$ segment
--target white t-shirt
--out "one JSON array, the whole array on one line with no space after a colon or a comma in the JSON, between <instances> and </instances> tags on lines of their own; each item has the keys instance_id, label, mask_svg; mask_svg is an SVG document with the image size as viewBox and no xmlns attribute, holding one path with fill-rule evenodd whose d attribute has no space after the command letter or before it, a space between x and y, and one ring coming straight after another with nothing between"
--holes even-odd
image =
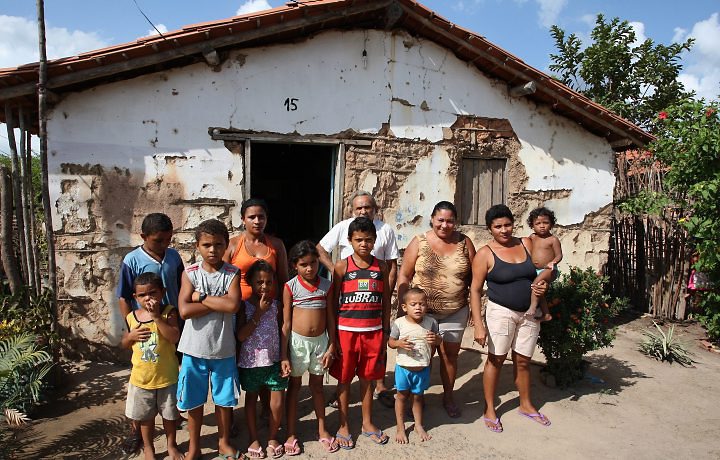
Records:
<instances>
[{"instance_id":1,"label":"white t-shirt","mask_svg":"<svg viewBox=\"0 0 720 460\"><path fill-rule=\"evenodd\" d=\"M394 232L391 227L380 220L376 219L373 222L375 226L377 235L374 247L370 254L382 260L391 260L399 258L399 253ZM319 244L329 253L333 251L336 247L340 246L340 258L345 259L354 253L353 249L348 239L348 228L350 224L355 218L354 217L342 221L337 224L320 240Z\"/></svg>"},{"instance_id":2,"label":"white t-shirt","mask_svg":"<svg viewBox=\"0 0 720 460\"><path fill-rule=\"evenodd\" d=\"M414 344L414 350L397 349L396 364L405 367L425 367L429 366L432 355L432 348L427 341L426 335L428 331L439 333L439 327L437 321L433 318L426 315L420 324L409 321L406 316L402 316L394 321L391 327L390 337L396 339L405 338Z\"/></svg>"}]
</instances>

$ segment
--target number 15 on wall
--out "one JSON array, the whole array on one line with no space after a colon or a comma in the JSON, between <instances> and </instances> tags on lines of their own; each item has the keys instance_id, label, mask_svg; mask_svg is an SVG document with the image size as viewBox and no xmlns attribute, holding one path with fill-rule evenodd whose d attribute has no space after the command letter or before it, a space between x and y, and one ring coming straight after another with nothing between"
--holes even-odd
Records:
<instances>
[{"instance_id":1,"label":"number 15 on wall","mask_svg":"<svg viewBox=\"0 0 720 460\"><path fill-rule=\"evenodd\" d=\"M286 111L295 111L299 108L297 104L299 100L298 98L286 98L284 102L284 105L286 109Z\"/></svg>"}]
</instances>

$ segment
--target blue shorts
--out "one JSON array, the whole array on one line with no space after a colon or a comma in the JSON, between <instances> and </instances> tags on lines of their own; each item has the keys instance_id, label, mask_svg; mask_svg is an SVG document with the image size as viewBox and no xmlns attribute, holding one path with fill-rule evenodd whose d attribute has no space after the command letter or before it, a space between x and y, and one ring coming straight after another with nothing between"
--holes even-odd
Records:
<instances>
[{"instance_id":1,"label":"blue shorts","mask_svg":"<svg viewBox=\"0 0 720 460\"><path fill-rule=\"evenodd\" d=\"M430 366L426 367L422 370L418 371L412 371L396 364L395 369L395 385L397 391L409 391L413 394L423 394L423 392L429 388L430 380Z\"/></svg>"},{"instance_id":2,"label":"blue shorts","mask_svg":"<svg viewBox=\"0 0 720 460\"><path fill-rule=\"evenodd\" d=\"M221 359L213 359L199 358L184 354L178 379L177 398L177 408L182 411L187 411L204 405L207 400L208 390L212 389L212 397L215 405L225 407L235 407L238 403L240 394L239 389L237 368L235 362L235 356Z\"/></svg>"}]
</instances>

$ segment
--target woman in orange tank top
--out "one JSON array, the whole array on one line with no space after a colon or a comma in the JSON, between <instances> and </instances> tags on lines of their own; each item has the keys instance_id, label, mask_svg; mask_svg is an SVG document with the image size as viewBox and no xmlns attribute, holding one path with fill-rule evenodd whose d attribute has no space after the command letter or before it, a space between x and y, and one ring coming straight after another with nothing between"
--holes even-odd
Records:
<instances>
[{"instance_id":1,"label":"woman in orange tank top","mask_svg":"<svg viewBox=\"0 0 720 460\"><path fill-rule=\"evenodd\" d=\"M245 274L253 263L258 260L264 260L272 266L277 279L276 286L283 286L288 278L288 267L286 250L282 240L264 233L268 214L267 205L264 200L252 198L243 202L241 206L241 214L245 231L239 235L231 238L227 249L224 255L223 260L241 269L241 285L242 299L245 300L251 296L252 290L245 278ZM273 294L277 295L281 291L277 290Z\"/></svg>"}]
</instances>

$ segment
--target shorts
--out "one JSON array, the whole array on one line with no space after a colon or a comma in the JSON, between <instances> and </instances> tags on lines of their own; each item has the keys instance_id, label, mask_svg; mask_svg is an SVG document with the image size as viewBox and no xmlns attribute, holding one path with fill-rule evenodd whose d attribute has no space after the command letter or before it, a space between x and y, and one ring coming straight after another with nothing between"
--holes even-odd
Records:
<instances>
[{"instance_id":1,"label":"shorts","mask_svg":"<svg viewBox=\"0 0 720 460\"><path fill-rule=\"evenodd\" d=\"M355 376L365 380L377 380L384 377L386 364L386 350L382 349L383 343L383 330L369 331L352 331L338 330L338 339L341 355L339 359L334 360L329 373L342 384L350 383Z\"/></svg>"},{"instance_id":2,"label":"shorts","mask_svg":"<svg viewBox=\"0 0 720 460\"><path fill-rule=\"evenodd\" d=\"M143 421L154 420L158 412L164 420L178 420L180 417L179 412L176 406L177 402L176 396L177 388L177 383L171 385L166 387L155 389L147 389L141 388L129 383L125 414L129 419L137 421Z\"/></svg>"},{"instance_id":3,"label":"shorts","mask_svg":"<svg viewBox=\"0 0 720 460\"><path fill-rule=\"evenodd\" d=\"M287 389L288 383L288 377L280 377L281 368L280 363L277 362L269 366L250 368L240 368L239 372L242 389L247 392L258 393L263 387L267 387L271 391L282 391Z\"/></svg>"},{"instance_id":4,"label":"shorts","mask_svg":"<svg viewBox=\"0 0 720 460\"><path fill-rule=\"evenodd\" d=\"M555 280L559 277L560 273L559 269L555 266L552 272L552 276L551 280L553 281ZM536 275L539 276L542 272L546 270L545 268L536 268Z\"/></svg>"},{"instance_id":5,"label":"shorts","mask_svg":"<svg viewBox=\"0 0 720 460\"><path fill-rule=\"evenodd\" d=\"M207 400L208 391L211 390L214 404L223 407L235 407L238 403L240 394L239 389L237 369L235 362L235 356L219 359L200 358L184 354L182 360L178 383L177 398L177 407L182 411L188 411L204 405Z\"/></svg>"},{"instance_id":6,"label":"shorts","mask_svg":"<svg viewBox=\"0 0 720 460\"><path fill-rule=\"evenodd\" d=\"M291 377L300 377L306 372L315 375L323 375L325 371L322 362L322 358L328 347L328 338L326 332L316 337L307 337L291 331L290 344L290 360L292 368Z\"/></svg>"},{"instance_id":7,"label":"shorts","mask_svg":"<svg viewBox=\"0 0 720 460\"><path fill-rule=\"evenodd\" d=\"M443 318L439 318L433 314L429 315L436 319L439 327L439 334L441 335L443 342L460 343L468 323L469 308L464 307L459 310Z\"/></svg>"},{"instance_id":8,"label":"shorts","mask_svg":"<svg viewBox=\"0 0 720 460\"><path fill-rule=\"evenodd\" d=\"M488 353L498 356L507 354L511 349L521 355L531 358L534 352L540 330L540 322L533 318L529 318L525 313L512 310L488 300L486 311L486 321L488 329Z\"/></svg>"},{"instance_id":9,"label":"shorts","mask_svg":"<svg viewBox=\"0 0 720 460\"><path fill-rule=\"evenodd\" d=\"M396 364L395 369L395 385L397 391L409 391L413 394L420 395L430 387L430 366L426 367L419 371L412 371Z\"/></svg>"}]
</instances>

